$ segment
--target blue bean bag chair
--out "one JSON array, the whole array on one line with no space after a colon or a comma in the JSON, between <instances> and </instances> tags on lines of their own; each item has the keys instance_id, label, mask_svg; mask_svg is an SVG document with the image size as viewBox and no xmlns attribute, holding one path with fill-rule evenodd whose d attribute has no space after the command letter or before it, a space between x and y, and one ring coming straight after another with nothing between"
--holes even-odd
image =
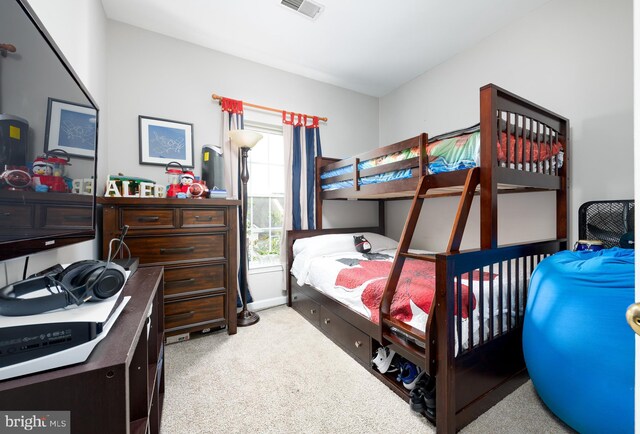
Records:
<instances>
[{"instance_id":1,"label":"blue bean bag chair","mask_svg":"<svg viewBox=\"0 0 640 434\"><path fill-rule=\"evenodd\" d=\"M581 252L563 251L543 260L534 271L531 278L523 330L523 347L526 364L533 383L539 395L550 410L571 427L581 433L632 433L634 424L634 334L625 321L626 308L634 302L634 250L613 248L594 252Z\"/></svg>"}]
</instances>

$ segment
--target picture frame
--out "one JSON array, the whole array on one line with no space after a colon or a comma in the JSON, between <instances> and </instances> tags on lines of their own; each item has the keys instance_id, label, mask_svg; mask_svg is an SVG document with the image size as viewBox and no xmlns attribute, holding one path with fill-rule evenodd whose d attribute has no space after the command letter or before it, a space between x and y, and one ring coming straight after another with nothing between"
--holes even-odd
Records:
<instances>
[{"instance_id":1,"label":"picture frame","mask_svg":"<svg viewBox=\"0 0 640 434\"><path fill-rule=\"evenodd\" d=\"M174 161L180 163L183 167L194 168L193 124L189 123L139 115L139 145L140 155L139 162L140 164L165 166L169 162Z\"/></svg>"},{"instance_id":2,"label":"picture frame","mask_svg":"<svg viewBox=\"0 0 640 434\"><path fill-rule=\"evenodd\" d=\"M96 153L97 123L97 110L92 107L49 97L48 100L44 152L55 149L61 149L65 151L71 156L83 158L95 158Z\"/></svg>"}]
</instances>

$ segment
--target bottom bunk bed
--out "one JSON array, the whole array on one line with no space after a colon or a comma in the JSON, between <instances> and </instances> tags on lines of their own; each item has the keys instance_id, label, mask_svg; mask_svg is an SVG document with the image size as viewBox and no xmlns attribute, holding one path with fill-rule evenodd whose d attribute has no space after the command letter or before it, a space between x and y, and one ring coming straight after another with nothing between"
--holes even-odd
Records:
<instances>
[{"instance_id":1,"label":"bottom bunk bed","mask_svg":"<svg viewBox=\"0 0 640 434\"><path fill-rule=\"evenodd\" d=\"M397 373L380 374L371 361L383 344L424 372L423 376L435 379L435 410L431 407L422 414L437 426L438 432L451 432L461 429L526 381L527 377L521 346L523 317L530 274L541 259L567 247L564 240L554 240L455 253L436 254L434 263L421 261L413 266L406 264L400 279L406 287L399 287L391 307L392 321L398 321L396 339L382 338L377 306L384 288L389 264L397 245L394 241L380 235L381 230L376 227L317 231L287 231L291 274L289 278L289 305L342 348L371 373L380 379L405 400L410 401L410 392L397 379ZM365 235L373 247L369 254L358 253L353 246L353 236ZM411 294L411 279L421 287L433 289L430 296Z\"/></svg>"}]
</instances>

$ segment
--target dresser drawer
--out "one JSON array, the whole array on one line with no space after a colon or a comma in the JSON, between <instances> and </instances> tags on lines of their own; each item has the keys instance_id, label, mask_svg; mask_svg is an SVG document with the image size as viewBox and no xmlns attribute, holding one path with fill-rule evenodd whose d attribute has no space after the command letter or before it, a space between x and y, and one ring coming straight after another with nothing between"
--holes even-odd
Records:
<instances>
[{"instance_id":1,"label":"dresser drawer","mask_svg":"<svg viewBox=\"0 0 640 434\"><path fill-rule=\"evenodd\" d=\"M182 217L182 227L186 228L197 227L223 227L227 225L226 217L227 213L225 208L212 208L208 209L181 209Z\"/></svg>"},{"instance_id":2,"label":"dresser drawer","mask_svg":"<svg viewBox=\"0 0 640 434\"><path fill-rule=\"evenodd\" d=\"M5 204L7 205L0 205L0 227L5 228L30 228L33 224L33 210L32 206L19 204L11 205Z\"/></svg>"},{"instance_id":3,"label":"dresser drawer","mask_svg":"<svg viewBox=\"0 0 640 434\"><path fill-rule=\"evenodd\" d=\"M86 227L91 228L93 222L92 217L92 209L89 207L66 207L48 206L43 209L44 217L43 226L48 228L57 227Z\"/></svg>"},{"instance_id":4,"label":"dresser drawer","mask_svg":"<svg viewBox=\"0 0 640 434\"><path fill-rule=\"evenodd\" d=\"M163 208L147 208L143 209L135 208L123 208L121 211L121 215L122 225L129 225L129 230L152 229L164 229L177 227L175 220L175 214L173 209Z\"/></svg>"},{"instance_id":5,"label":"dresser drawer","mask_svg":"<svg viewBox=\"0 0 640 434\"><path fill-rule=\"evenodd\" d=\"M315 325L318 326L319 324L320 312L320 305L308 297L304 294L292 288L292 307Z\"/></svg>"},{"instance_id":6,"label":"dresser drawer","mask_svg":"<svg viewBox=\"0 0 640 434\"><path fill-rule=\"evenodd\" d=\"M164 293L165 299L188 296L201 291L220 290L224 290L226 286L225 279L225 264L209 264L196 266L170 268L172 267L165 267L164 276Z\"/></svg>"},{"instance_id":7,"label":"dresser drawer","mask_svg":"<svg viewBox=\"0 0 640 434\"><path fill-rule=\"evenodd\" d=\"M213 296L196 298L180 301L175 301L165 302L164 308L165 330L170 331L203 325L207 323L224 323L225 319L225 296L221 294Z\"/></svg>"},{"instance_id":8,"label":"dresser drawer","mask_svg":"<svg viewBox=\"0 0 640 434\"><path fill-rule=\"evenodd\" d=\"M212 260L222 259L225 257L226 233L218 233L206 235L155 236L135 237L136 236L127 237L126 242L130 249L132 256L139 256L141 264L160 264L183 261Z\"/></svg>"},{"instance_id":9,"label":"dresser drawer","mask_svg":"<svg viewBox=\"0 0 640 434\"><path fill-rule=\"evenodd\" d=\"M320 327L344 348L363 362L369 363L371 357L370 342L369 336L360 330L354 327L329 310L322 305L320 315Z\"/></svg>"}]
</instances>

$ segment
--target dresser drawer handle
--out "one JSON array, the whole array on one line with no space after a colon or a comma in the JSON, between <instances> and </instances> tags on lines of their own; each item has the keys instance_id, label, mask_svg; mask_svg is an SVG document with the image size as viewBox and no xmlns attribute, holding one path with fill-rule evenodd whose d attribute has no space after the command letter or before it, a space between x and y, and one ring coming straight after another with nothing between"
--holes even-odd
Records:
<instances>
[{"instance_id":1,"label":"dresser drawer handle","mask_svg":"<svg viewBox=\"0 0 640 434\"><path fill-rule=\"evenodd\" d=\"M327 325L330 323L330 319L329 318L325 318L324 320L324 324Z\"/></svg>"},{"instance_id":2,"label":"dresser drawer handle","mask_svg":"<svg viewBox=\"0 0 640 434\"><path fill-rule=\"evenodd\" d=\"M293 300L297 300L298 298L297 294L296 296L295 294L293 297Z\"/></svg>"},{"instance_id":3,"label":"dresser drawer handle","mask_svg":"<svg viewBox=\"0 0 640 434\"><path fill-rule=\"evenodd\" d=\"M212 221L213 217L214 216L202 216L196 215L195 218L195 220L200 221Z\"/></svg>"},{"instance_id":4,"label":"dresser drawer handle","mask_svg":"<svg viewBox=\"0 0 640 434\"><path fill-rule=\"evenodd\" d=\"M159 221L160 217L158 216L141 216L136 219L140 222L154 222Z\"/></svg>"},{"instance_id":5,"label":"dresser drawer handle","mask_svg":"<svg viewBox=\"0 0 640 434\"><path fill-rule=\"evenodd\" d=\"M92 219L92 216L86 215L71 215L67 216L64 216L64 219L70 221L87 221Z\"/></svg>"},{"instance_id":6,"label":"dresser drawer handle","mask_svg":"<svg viewBox=\"0 0 640 434\"><path fill-rule=\"evenodd\" d=\"M191 247L175 248L161 248L160 251L161 254L184 254L193 252L196 248L192 246Z\"/></svg>"},{"instance_id":7,"label":"dresser drawer handle","mask_svg":"<svg viewBox=\"0 0 640 434\"><path fill-rule=\"evenodd\" d=\"M354 344L356 348L360 348L362 346L362 342L357 340L354 343Z\"/></svg>"},{"instance_id":8,"label":"dresser drawer handle","mask_svg":"<svg viewBox=\"0 0 640 434\"><path fill-rule=\"evenodd\" d=\"M316 309L310 309L310 313L313 314L317 313L316 312Z\"/></svg>"},{"instance_id":9,"label":"dresser drawer handle","mask_svg":"<svg viewBox=\"0 0 640 434\"><path fill-rule=\"evenodd\" d=\"M195 312L196 311L191 311L187 312L170 315L167 315L165 318L166 321L171 320L177 320L189 318L194 316Z\"/></svg>"},{"instance_id":10,"label":"dresser drawer handle","mask_svg":"<svg viewBox=\"0 0 640 434\"><path fill-rule=\"evenodd\" d=\"M194 278L188 278L190 279L185 279L169 281L165 281L165 286L170 285L187 285L192 283L196 281L195 280Z\"/></svg>"}]
</instances>

